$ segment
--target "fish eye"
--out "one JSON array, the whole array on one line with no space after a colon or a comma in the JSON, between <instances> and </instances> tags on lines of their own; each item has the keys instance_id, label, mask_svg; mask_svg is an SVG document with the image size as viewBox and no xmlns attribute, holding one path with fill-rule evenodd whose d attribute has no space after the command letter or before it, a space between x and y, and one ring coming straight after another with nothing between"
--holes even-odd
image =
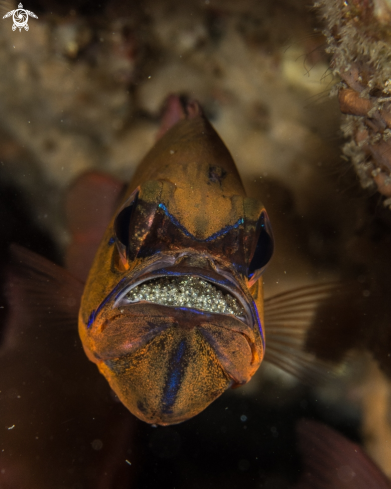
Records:
<instances>
[{"instance_id":1,"label":"fish eye","mask_svg":"<svg viewBox=\"0 0 391 489\"><path fill-rule=\"evenodd\" d=\"M127 248L129 244L129 224L135 207L136 201L134 202L120 211L116 219L115 218L114 228L117 239Z\"/></svg>"},{"instance_id":2,"label":"fish eye","mask_svg":"<svg viewBox=\"0 0 391 489\"><path fill-rule=\"evenodd\" d=\"M260 276L273 255L274 247L274 241L270 223L267 213L263 211L258 221L256 228L257 234L258 236L254 252L248 268L248 278L253 284Z\"/></svg>"},{"instance_id":3,"label":"fish eye","mask_svg":"<svg viewBox=\"0 0 391 489\"><path fill-rule=\"evenodd\" d=\"M119 212L114 222L114 230L116 238L117 247L120 254L123 259L125 259L127 250L129 246L129 233L130 223L136 207L138 198L138 188L130 197L125 203L122 208Z\"/></svg>"}]
</instances>

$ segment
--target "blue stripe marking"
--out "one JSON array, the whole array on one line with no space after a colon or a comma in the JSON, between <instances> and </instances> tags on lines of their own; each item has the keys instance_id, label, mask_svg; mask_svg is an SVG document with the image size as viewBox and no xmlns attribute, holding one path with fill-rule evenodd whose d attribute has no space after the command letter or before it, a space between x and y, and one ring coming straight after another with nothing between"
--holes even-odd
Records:
<instances>
[{"instance_id":1,"label":"blue stripe marking","mask_svg":"<svg viewBox=\"0 0 391 489\"><path fill-rule=\"evenodd\" d=\"M181 383L183 370L184 366L182 361L186 348L186 344L185 340L182 340L179 345L176 351L174 356L171 360L170 368L167 379L166 384L163 391L162 408L162 413L170 413L171 409L175 402L177 394L179 390Z\"/></svg>"},{"instance_id":2,"label":"blue stripe marking","mask_svg":"<svg viewBox=\"0 0 391 489\"><path fill-rule=\"evenodd\" d=\"M162 209L166 215L174 225L180 229L186 236L192 239L197 242L210 242L226 234L233 229L237 228L244 223L244 219L240 218L235 224L227 226L205 239L200 239L195 236L188 231L173 215L169 213L167 208L164 204L160 203L158 207Z\"/></svg>"},{"instance_id":3,"label":"blue stripe marking","mask_svg":"<svg viewBox=\"0 0 391 489\"><path fill-rule=\"evenodd\" d=\"M178 307L175 309L178 309L182 311L189 312L189 311L196 314L201 315L207 315L212 313L209 311L197 309L194 309L190 307Z\"/></svg>"},{"instance_id":4,"label":"blue stripe marking","mask_svg":"<svg viewBox=\"0 0 391 489\"><path fill-rule=\"evenodd\" d=\"M95 310L93 310L90 315L88 321L87 325L88 327L89 329L93 323L93 322L95 318Z\"/></svg>"},{"instance_id":5,"label":"blue stripe marking","mask_svg":"<svg viewBox=\"0 0 391 489\"><path fill-rule=\"evenodd\" d=\"M115 240L115 238L113 237L111 237L108 242L108 245L110 245L114 244Z\"/></svg>"},{"instance_id":6,"label":"blue stripe marking","mask_svg":"<svg viewBox=\"0 0 391 489\"><path fill-rule=\"evenodd\" d=\"M263 347L264 349L265 347L265 342L263 329L259 316L257 308L254 302L254 308L258 325L262 341Z\"/></svg>"},{"instance_id":7,"label":"blue stripe marking","mask_svg":"<svg viewBox=\"0 0 391 489\"><path fill-rule=\"evenodd\" d=\"M92 311L89 318L87 326L89 328L91 327L96 317L101 310L104 306L113 296L113 295L117 293L118 289L122 284L128 277L124 277L124 278L120 280L120 281L101 303L96 310Z\"/></svg>"}]
</instances>

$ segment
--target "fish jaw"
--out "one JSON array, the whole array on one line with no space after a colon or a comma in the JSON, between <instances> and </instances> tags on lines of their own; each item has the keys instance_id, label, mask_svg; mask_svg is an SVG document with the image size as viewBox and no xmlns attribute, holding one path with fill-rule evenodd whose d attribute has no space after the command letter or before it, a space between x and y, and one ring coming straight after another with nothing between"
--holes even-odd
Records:
<instances>
[{"instance_id":1,"label":"fish jaw","mask_svg":"<svg viewBox=\"0 0 391 489\"><path fill-rule=\"evenodd\" d=\"M149 423L164 425L179 423L194 416L203 410L229 387L243 385L249 381L261 363L264 351L264 344L255 304L250 293L227 272L189 266L198 261L193 257L181 256L178 265L150 270L124 280L111 296L98 311L89 327L80 316L79 329L87 357L96 364L124 405L139 418ZM193 277L208 284L229 297L233 297L239 305L238 314L214 312L180 304L168 305L146 300L130 300L129 295L142 285L167 278Z\"/></svg>"},{"instance_id":2,"label":"fish jaw","mask_svg":"<svg viewBox=\"0 0 391 489\"><path fill-rule=\"evenodd\" d=\"M232 385L232 380L224 372L213 350L197 328L190 331L179 330L175 325L167 329L146 345L128 356L101 363L97 366L123 404L138 418L150 424L165 425L177 424L187 420L201 412L227 389Z\"/></svg>"}]
</instances>

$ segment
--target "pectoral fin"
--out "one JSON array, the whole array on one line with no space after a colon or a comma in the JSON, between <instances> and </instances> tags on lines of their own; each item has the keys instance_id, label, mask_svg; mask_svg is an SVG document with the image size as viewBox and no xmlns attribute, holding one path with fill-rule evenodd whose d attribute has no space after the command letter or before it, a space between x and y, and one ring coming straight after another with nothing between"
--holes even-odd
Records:
<instances>
[{"instance_id":1,"label":"pectoral fin","mask_svg":"<svg viewBox=\"0 0 391 489\"><path fill-rule=\"evenodd\" d=\"M336 364L341 363L346 355L347 350L355 346L355 336L352 328L359 328L358 312L353 300L358 294L358 287L338 282L332 282L323 284L307 286L279 294L264 301L264 318L266 333L266 345L265 360L309 384L316 384L320 381L325 381L336 373Z\"/></svg>"}]
</instances>

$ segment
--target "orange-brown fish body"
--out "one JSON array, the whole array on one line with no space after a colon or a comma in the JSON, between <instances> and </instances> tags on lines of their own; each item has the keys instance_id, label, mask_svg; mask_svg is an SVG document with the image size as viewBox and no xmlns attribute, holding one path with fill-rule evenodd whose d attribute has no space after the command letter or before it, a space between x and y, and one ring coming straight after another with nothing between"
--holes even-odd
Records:
<instances>
[{"instance_id":1,"label":"orange-brown fish body","mask_svg":"<svg viewBox=\"0 0 391 489\"><path fill-rule=\"evenodd\" d=\"M262 281L258 279L272 252L272 237L265 209L259 201L247 198L232 158L222 141L197 106L193 105L192 115L184 118L165 133L143 160L131 183L121 206L109 225L94 261L84 292L79 317L79 333L89 359L95 363L125 406L135 415L146 422L166 425L181 422L199 413L228 388L248 382L260 365L264 354L263 309ZM140 291L149 289L153 295L144 297Z\"/></svg>"}]
</instances>

